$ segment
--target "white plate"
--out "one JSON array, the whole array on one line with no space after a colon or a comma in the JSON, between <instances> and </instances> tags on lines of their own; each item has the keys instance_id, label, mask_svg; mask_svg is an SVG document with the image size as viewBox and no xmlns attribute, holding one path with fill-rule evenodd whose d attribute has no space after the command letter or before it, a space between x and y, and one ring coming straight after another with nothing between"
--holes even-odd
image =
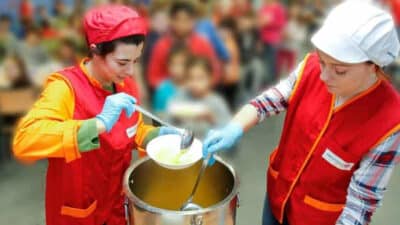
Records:
<instances>
[{"instance_id":1,"label":"white plate","mask_svg":"<svg viewBox=\"0 0 400 225\"><path fill-rule=\"evenodd\" d=\"M168 107L168 113L174 116L182 117L186 117L190 118L191 117L195 117L207 113L208 108L205 104L201 103L185 102L176 102L174 103L170 103Z\"/></svg>"},{"instance_id":2,"label":"white plate","mask_svg":"<svg viewBox=\"0 0 400 225\"><path fill-rule=\"evenodd\" d=\"M202 143L198 139L194 139L193 143L182 155L180 148L181 135L173 134L168 135L163 135L155 138L148 143L146 149L148 156L161 166L170 169L181 169L186 168L192 165L202 158Z\"/></svg>"}]
</instances>

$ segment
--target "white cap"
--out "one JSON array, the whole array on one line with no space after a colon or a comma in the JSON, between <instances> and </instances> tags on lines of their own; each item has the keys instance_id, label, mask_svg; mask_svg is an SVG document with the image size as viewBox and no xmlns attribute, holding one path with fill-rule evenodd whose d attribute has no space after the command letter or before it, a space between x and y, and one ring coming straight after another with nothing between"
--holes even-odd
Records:
<instances>
[{"instance_id":1,"label":"white cap","mask_svg":"<svg viewBox=\"0 0 400 225\"><path fill-rule=\"evenodd\" d=\"M329 14L322 26L313 36L311 40L315 47L323 52L340 61L347 63L358 63L370 61L382 67L387 65L394 61L399 54L400 46L393 20L390 14L364 0L347 0L334 8Z\"/></svg>"}]
</instances>

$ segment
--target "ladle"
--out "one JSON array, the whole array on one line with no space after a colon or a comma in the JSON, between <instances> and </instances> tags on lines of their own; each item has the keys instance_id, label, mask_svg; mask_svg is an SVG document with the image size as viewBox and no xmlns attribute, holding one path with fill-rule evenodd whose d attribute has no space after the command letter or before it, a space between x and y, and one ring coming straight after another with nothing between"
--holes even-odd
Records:
<instances>
[{"instance_id":1,"label":"ladle","mask_svg":"<svg viewBox=\"0 0 400 225\"><path fill-rule=\"evenodd\" d=\"M202 209L202 207L194 203L193 202L194 195L200 182L200 180L204 173L208 165L208 162L211 156L211 154L208 154L206 158L207 159L204 159L198 175L194 186L190 195L185 203L181 206L180 210L183 211L189 211Z\"/></svg>"},{"instance_id":2,"label":"ladle","mask_svg":"<svg viewBox=\"0 0 400 225\"><path fill-rule=\"evenodd\" d=\"M188 149L191 145L192 144L194 139L194 135L193 131L185 129L181 129L174 126L162 120L158 117L153 114L147 110L138 105L135 105L135 109L148 117L156 121L162 125L176 129L181 132L181 138L180 149L183 150Z\"/></svg>"}]
</instances>

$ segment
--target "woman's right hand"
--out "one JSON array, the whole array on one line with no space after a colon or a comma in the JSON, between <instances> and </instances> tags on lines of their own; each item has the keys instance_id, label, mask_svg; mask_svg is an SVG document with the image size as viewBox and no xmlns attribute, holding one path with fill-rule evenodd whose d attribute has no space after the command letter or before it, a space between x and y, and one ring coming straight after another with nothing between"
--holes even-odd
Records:
<instances>
[{"instance_id":1,"label":"woman's right hand","mask_svg":"<svg viewBox=\"0 0 400 225\"><path fill-rule=\"evenodd\" d=\"M221 129L215 130L211 130L207 135L203 143L203 158L206 159L208 154L213 154L219 151L224 150L228 150L232 148L239 140L243 134L243 129L241 125L232 121L228 125ZM215 160L212 156L208 164L213 166Z\"/></svg>"},{"instance_id":2,"label":"woman's right hand","mask_svg":"<svg viewBox=\"0 0 400 225\"><path fill-rule=\"evenodd\" d=\"M125 110L126 115L130 118L135 111L135 109L136 99L133 97L125 93L116 93L118 94L114 94L107 97L103 106L102 112L95 117L105 126L105 131L109 132L115 124L119 118L122 111L123 110Z\"/></svg>"}]
</instances>

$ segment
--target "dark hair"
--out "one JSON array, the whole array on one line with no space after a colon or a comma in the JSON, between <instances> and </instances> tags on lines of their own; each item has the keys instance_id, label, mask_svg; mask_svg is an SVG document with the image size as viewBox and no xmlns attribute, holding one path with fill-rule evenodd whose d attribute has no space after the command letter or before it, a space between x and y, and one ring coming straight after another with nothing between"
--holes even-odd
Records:
<instances>
[{"instance_id":1,"label":"dark hair","mask_svg":"<svg viewBox=\"0 0 400 225\"><path fill-rule=\"evenodd\" d=\"M170 17L175 17L180 11L185 12L191 16L194 17L198 14L197 13L195 7L193 4L187 1L175 1L171 6L169 12Z\"/></svg>"},{"instance_id":2,"label":"dark hair","mask_svg":"<svg viewBox=\"0 0 400 225\"><path fill-rule=\"evenodd\" d=\"M67 46L72 48L76 50L77 49L77 45L75 41L73 41L75 40L69 37L63 37L65 38L61 38L60 41L60 45L63 46Z\"/></svg>"},{"instance_id":3,"label":"dark hair","mask_svg":"<svg viewBox=\"0 0 400 225\"><path fill-rule=\"evenodd\" d=\"M92 51L89 52L89 57L92 57L94 53L95 54L105 57L104 56L114 51L118 43L131 44L138 45L144 42L145 40L145 35L141 34L135 34L137 35L133 35L120 38L111 41L99 43L100 44L96 44L96 50Z\"/></svg>"},{"instance_id":4,"label":"dark hair","mask_svg":"<svg viewBox=\"0 0 400 225\"><path fill-rule=\"evenodd\" d=\"M237 28L237 24L236 20L232 17L226 17L222 19L219 23L219 27L222 28L228 29L232 31L235 35Z\"/></svg>"},{"instance_id":5,"label":"dark hair","mask_svg":"<svg viewBox=\"0 0 400 225\"><path fill-rule=\"evenodd\" d=\"M219 26L221 29L225 29L230 31L232 33L233 37L233 38L237 43L239 40L239 35L237 23L235 19L231 17L225 17L220 21Z\"/></svg>"},{"instance_id":6,"label":"dark hair","mask_svg":"<svg viewBox=\"0 0 400 225\"><path fill-rule=\"evenodd\" d=\"M0 22L11 22L11 17L9 15L5 14L1 14L0 17Z\"/></svg>"},{"instance_id":7,"label":"dark hair","mask_svg":"<svg viewBox=\"0 0 400 225\"><path fill-rule=\"evenodd\" d=\"M25 35L32 34L41 36L39 35L41 35L41 31L40 28L35 25L29 24L31 25L27 25L25 31Z\"/></svg>"},{"instance_id":8,"label":"dark hair","mask_svg":"<svg viewBox=\"0 0 400 225\"><path fill-rule=\"evenodd\" d=\"M167 63L170 63L174 56L181 54L183 54L188 57L190 57L190 53L186 46L182 43L178 42L173 45L168 54L167 61Z\"/></svg>"},{"instance_id":9,"label":"dark hair","mask_svg":"<svg viewBox=\"0 0 400 225\"><path fill-rule=\"evenodd\" d=\"M200 66L205 69L210 77L212 76L213 68L211 63L209 59L205 57L201 56L194 56L190 57L186 64L186 70L192 69L191 68L196 66Z\"/></svg>"},{"instance_id":10,"label":"dark hair","mask_svg":"<svg viewBox=\"0 0 400 225\"><path fill-rule=\"evenodd\" d=\"M32 84L28 76L27 70L25 62L22 57L20 57L17 53L16 55L15 53L10 55L6 58L9 58L15 61L17 65L17 66L20 70L20 75L16 81L11 85L11 88L21 88L31 86Z\"/></svg>"}]
</instances>

